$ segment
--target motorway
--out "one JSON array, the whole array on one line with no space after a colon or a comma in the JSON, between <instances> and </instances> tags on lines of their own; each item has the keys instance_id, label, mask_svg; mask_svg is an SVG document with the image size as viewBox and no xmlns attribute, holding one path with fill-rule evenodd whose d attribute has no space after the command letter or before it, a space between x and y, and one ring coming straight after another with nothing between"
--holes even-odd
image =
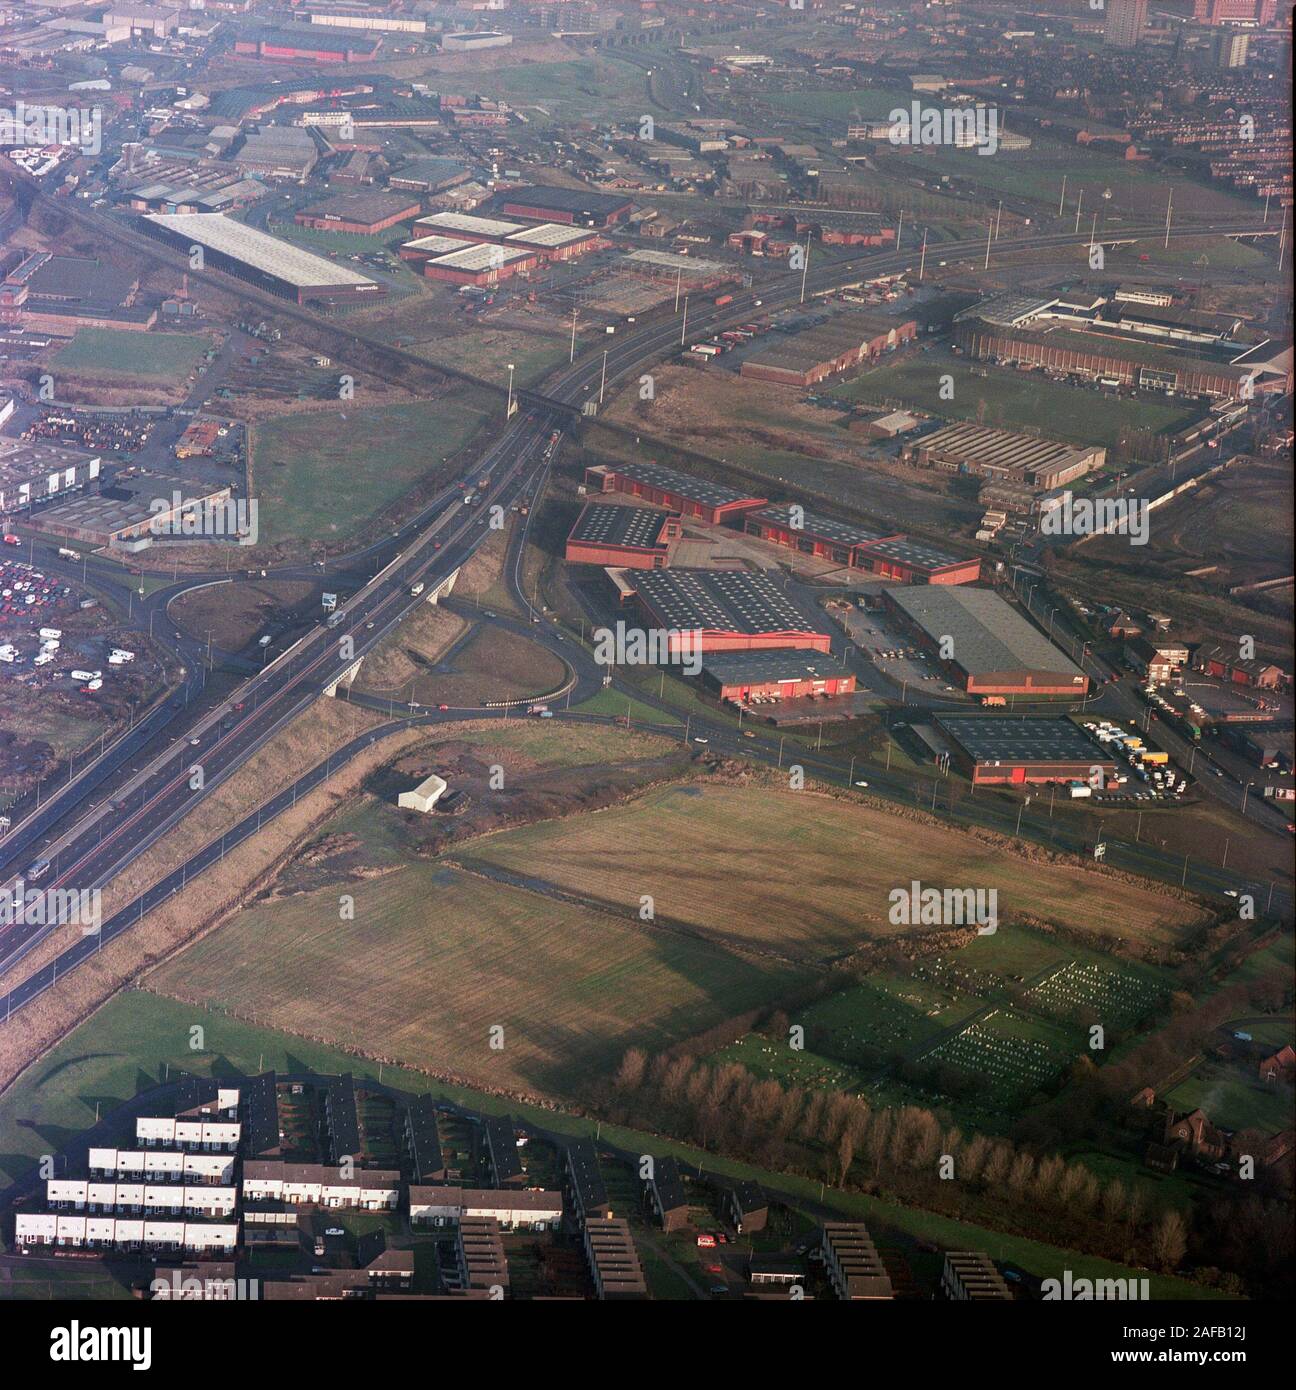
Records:
<instances>
[{"instance_id":1,"label":"motorway","mask_svg":"<svg viewBox=\"0 0 1296 1390\"><path fill-rule=\"evenodd\" d=\"M41 887L87 889L104 886L317 698L422 599L410 596L411 584L439 585L468 559L486 534L482 509L464 508L457 488L448 487L396 537L369 548L376 555L398 545L399 551L338 611L336 626L311 631L214 708L197 710L181 736L137 771L125 772L125 764L145 750L147 732L113 748L114 763L79 781L35 822L20 824L5 843L0 866L9 866L41 836L54 829L58 835L38 851L53 864ZM678 349L680 325L673 318L623 334L607 352L574 363L541 392L519 393L522 409L471 468L490 472L495 480L486 504L506 507L541 486L548 462L546 451L556 420L565 424L604 377L614 383ZM913 254L889 252L826 264L802 277L790 272L780 281L740 292L722 309L710 303L689 314L689 338L704 337L749 318L758 307L768 312L843 284L909 268ZM691 734L732 755L781 760L781 747L765 736L741 740L729 725L716 721ZM13 964L33 949L51 928L15 924L0 937L0 968ZM1000 253L1088 243L1087 236L1050 233L998 242ZM1159 862L1149 846L1131 847L1129 867L1165 878L1176 866ZM869 772L879 793L912 801L913 779ZM847 776L833 759L799 756L809 774L840 783ZM1188 884L1217 892L1236 878L1184 866ZM586 655L569 642L554 649L573 666L582 687L602 671L581 669ZM973 240L942 244L944 258L978 253L985 243ZM1057 826L1035 824L1032 816L1021 829L1063 847ZM1256 230L1252 222L1186 229L1182 235ZM200 663L176 698L186 705L201 683ZM77 814L92 787L110 789L108 798ZM979 824L1003 820L982 799L974 815ZM1275 911L1290 911L1290 895L1284 890L1271 897ZM1162 227L1122 228L1122 235L1162 235ZM547 644L563 640L547 625L539 626ZM303 312L300 316L335 335L340 331ZM358 349L367 344L359 334L346 333ZM967 818L967 798L957 807L959 820ZM99 949L101 935L79 949ZM1107 862L1122 860L1113 845ZM464 712L452 712L440 718L464 718ZM292 308L275 300L276 313ZM116 931L130 925L118 915ZM636 688L633 698L652 704ZM521 550L515 549L513 581ZM1267 894L1269 885L1248 885ZM137 914L161 899L150 899Z\"/></svg>"}]
</instances>

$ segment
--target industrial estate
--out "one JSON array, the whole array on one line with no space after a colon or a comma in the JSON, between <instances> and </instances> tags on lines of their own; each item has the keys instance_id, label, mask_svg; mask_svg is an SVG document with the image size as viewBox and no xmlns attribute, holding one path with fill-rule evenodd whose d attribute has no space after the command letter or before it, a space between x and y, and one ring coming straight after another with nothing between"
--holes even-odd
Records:
<instances>
[{"instance_id":1,"label":"industrial estate","mask_svg":"<svg viewBox=\"0 0 1296 1390\"><path fill-rule=\"evenodd\" d=\"M0 1304L43 1304L54 1360L150 1359L123 1329L158 1331L157 1367L171 1369L172 1302L883 1302L906 1334L962 1315L918 1303L1114 1301L1075 1355L1204 1364L1277 1346L1296 1244L1291 11L1264 0L205 0L34 0L0 16ZM302 1364L340 1371L311 1321Z\"/></svg>"}]
</instances>

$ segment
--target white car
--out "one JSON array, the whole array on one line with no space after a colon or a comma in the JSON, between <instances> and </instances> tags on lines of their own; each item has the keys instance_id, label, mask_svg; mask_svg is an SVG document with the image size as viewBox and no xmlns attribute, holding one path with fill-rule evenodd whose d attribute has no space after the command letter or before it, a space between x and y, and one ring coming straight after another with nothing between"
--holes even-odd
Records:
<instances>
[{"instance_id":1,"label":"white car","mask_svg":"<svg viewBox=\"0 0 1296 1390\"><path fill-rule=\"evenodd\" d=\"M867 788L869 785L868 781L864 780L856 780L854 783L855 786L861 788Z\"/></svg>"},{"instance_id":2,"label":"white car","mask_svg":"<svg viewBox=\"0 0 1296 1390\"><path fill-rule=\"evenodd\" d=\"M705 745L709 743L709 739L707 737L699 736L694 736L693 741L697 744Z\"/></svg>"}]
</instances>

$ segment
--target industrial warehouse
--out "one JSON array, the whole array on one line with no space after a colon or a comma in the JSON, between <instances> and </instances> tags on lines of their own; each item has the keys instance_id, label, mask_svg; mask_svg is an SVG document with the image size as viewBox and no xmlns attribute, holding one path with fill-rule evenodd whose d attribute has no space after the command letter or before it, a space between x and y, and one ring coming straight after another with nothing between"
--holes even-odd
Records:
<instances>
[{"instance_id":1,"label":"industrial warehouse","mask_svg":"<svg viewBox=\"0 0 1296 1390\"><path fill-rule=\"evenodd\" d=\"M501 197L499 210L504 215L592 228L610 227L625 219L634 207L633 201L622 196L598 193L587 189L548 186L512 189Z\"/></svg>"},{"instance_id":2,"label":"industrial warehouse","mask_svg":"<svg viewBox=\"0 0 1296 1390\"><path fill-rule=\"evenodd\" d=\"M741 571L671 570L641 571L622 577L623 594L637 599L653 627L666 630L671 655L753 650L767 648L805 648L827 653L831 645L829 633L817 631L768 576Z\"/></svg>"},{"instance_id":3,"label":"industrial warehouse","mask_svg":"<svg viewBox=\"0 0 1296 1390\"><path fill-rule=\"evenodd\" d=\"M804 650L773 650L718 653L704 658L701 671L702 685L722 700L737 703L776 701L850 694L856 690L856 676L842 664L829 658L810 657Z\"/></svg>"},{"instance_id":4,"label":"industrial warehouse","mask_svg":"<svg viewBox=\"0 0 1296 1390\"><path fill-rule=\"evenodd\" d=\"M911 443L902 450L901 458L922 466L1002 481L1020 482L1036 490L1046 490L1063 485L1103 466L1107 450L1099 446L1076 448L1036 436L985 427L967 422L946 426Z\"/></svg>"},{"instance_id":5,"label":"industrial warehouse","mask_svg":"<svg viewBox=\"0 0 1296 1390\"><path fill-rule=\"evenodd\" d=\"M765 507L745 517L744 530L760 539L853 568L869 568L867 547L885 539L900 539L899 534L879 532L785 505Z\"/></svg>"},{"instance_id":6,"label":"industrial warehouse","mask_svg":"<svg viewBox=\"0 0 1296 1390\"><path fill-rule=\"evenodd\" d=\"M845 314L764 348L748 356L741 365L740 374L746 378L805 388L874 359L917 337L917 320L891 318L877 314L864 312Z\"/></svg>"},{"instance_id":7,"label":"industrial warehouse","mask_svg":"<svg viewBox=\"0 0 1296 1390\"><path fill-rule=\"evenodd\" d=\"M0 512L11 513L40 502L56 501L100 478L101 458L57 445L5 439L0 441Z\"/></svg>"},{"instance_id":8,"label":"industrial warehouse","mask_svg":"<svg viewBox=\"0 0 1296 1390\"><path fill-rule=\"evenodd\" d=\"M1036 629L990 589L923 587L884 591L883 606L918 636L923 646L940 657L943 668L971 694L996 696L1073 697L1087 694L1089 678Z\"/></svg>"},{"instance_id":9,"label":"industrial warehouse","mask_svg":"<svg viewBox=\"0 0 1296 1390\"><path fill-rule=\"evenodd\" d=\"M1114 756L1067 717L1024 717L981 715L938 716L935 722L954 748L956 765L976 784L1004 784L1082 782L1089 786L1100 771L1104 781L1118 770Z\"/></svg>"},{"instance_id":10,"label":"industrial warehouse","mask_svg":"<svg viewBox=\"0 0 1296 1390\"><path fill-rule=\"evenodd\" d=\"M927 544L902 537L869 543L865 553L870 570L877 575L907 584L947 586L975 583L980 577L980 560L976 557L960 557Z\"/></svg>"},{"instance_id":11,"label":"industrial warehouse","mask_svg":"<svg viewBox=\"0 0 1296 1390\"><path fill-rule=\"evenodd\" d=\"M420 200L404 195L355 193L331 197L309 206L297 212L294 219L297 225L317 230L368 235L375 235L401 222L418 216L421 209Z\"/></svg>"},{"instance_id":12,"label":"industrial warehouse","mask_svg":"<svg viewBox=\"0 0 1296 1390\"><path fill-rule=\"evenodd\" d=\"M567 539L565 557L568 562L640 569L664 568L668 564L681 532L679 514L651 507L593 502L585 505Z\"/></svg>"},{"instance_id":13,"label":"industrial warehouse","mask_svg":"<svg viewBox=\"0 0 1296 1390\"><path fill-rule=\"evenodd\" d=\"M604 493L617 492L637 497L678 512L682 516L712 525L721 525L726 519L765 505L769 499L747 495L728 487L692 477L656 463L647 462L592 466L586 469L584 479L587 490Z\"/></svg>"},{"instance_id":14,"label":"industrial warehouse","mask_svg":"<svg viewBox=\"0 0 1296 1390\"><path fill-rule=\"evenodd\" d=\"M385 295L384 287L366 276L344 270L327 259L310 253L259 230L217 214L158 214L142 217L142 224L151 234L188 254L195 244L203 250L209 265L301 304L379 299Z\"/></svg>"}]
</instances>

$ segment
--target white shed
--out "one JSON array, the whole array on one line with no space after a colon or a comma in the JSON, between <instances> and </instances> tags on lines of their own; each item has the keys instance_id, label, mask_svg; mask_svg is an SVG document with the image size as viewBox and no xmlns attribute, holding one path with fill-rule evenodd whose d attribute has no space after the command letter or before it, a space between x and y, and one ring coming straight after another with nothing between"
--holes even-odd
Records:
<instances>
[{"instance_id":1,"label":"white shed","mask_svg":"<svg viewBox=\"0 0 1296 1390\"><path fill-rule=\"evenodd\" d=\"M423 813L430 812L447 789L447 783L437 775L431 775L414 789L399 794L397 803L400 808L413 809Z\"/></svg>"}]
</instances>

